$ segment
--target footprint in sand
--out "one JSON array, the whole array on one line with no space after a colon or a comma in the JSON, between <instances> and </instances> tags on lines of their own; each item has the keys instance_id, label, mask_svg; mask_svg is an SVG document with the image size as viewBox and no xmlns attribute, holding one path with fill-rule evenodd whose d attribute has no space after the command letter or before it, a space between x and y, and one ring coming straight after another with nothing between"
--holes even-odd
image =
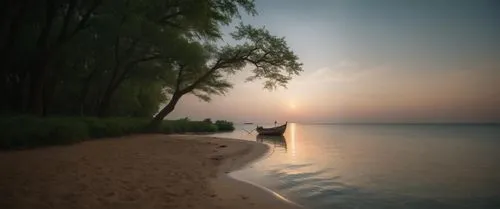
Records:
<instances>
[{"instance_id":1,"label":"footprint in sand","mask_svg":"<svg viewBox=\"0 0 500 209\"><path fill-rule=\"evenodd\" d=\"M210 159L218 161L223 159L223 156L219 155L217 155L210 158Z\"/></svg>"}]
</instances>

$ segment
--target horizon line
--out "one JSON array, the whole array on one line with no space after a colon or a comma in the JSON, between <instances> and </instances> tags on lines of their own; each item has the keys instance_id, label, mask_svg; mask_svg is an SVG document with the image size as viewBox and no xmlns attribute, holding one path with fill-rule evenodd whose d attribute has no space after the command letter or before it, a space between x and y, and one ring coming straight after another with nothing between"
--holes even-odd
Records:
<instances>
[{"instance_id":1,"label":"horizon line","mask_svg":"<svg viewBox=\"0 0 500 209\"><path fill-rule=\"evenodd\" d=\"M311 125L500 125L500 122L300 122L298 121L296 122L291 121L287 123L293 123ZM253 125L257 124L259 122L238 122L234 124L241 124L250 123ZM263 124L273 124L268 122L266 123L260 123ZM278 123L281 124L283 123Z\"/></svg>"}]
</instances>

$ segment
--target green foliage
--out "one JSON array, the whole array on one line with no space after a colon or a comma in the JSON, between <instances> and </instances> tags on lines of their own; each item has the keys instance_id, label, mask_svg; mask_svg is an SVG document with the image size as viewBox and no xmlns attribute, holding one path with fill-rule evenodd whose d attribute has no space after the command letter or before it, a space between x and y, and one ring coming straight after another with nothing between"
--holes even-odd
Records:
<instances>
[{"instance_id":1,"label":"green foliage","mask_svg":"<svg viewBox=\"0 0 500 209\"><path fill-rule=\"evenodd\" d=\"M255 28L249 25L241 25L237 27L237 31L231 34L233 38L243 43L236 45L227 45L220 47L216 47L215 44L205 46L203 53L208 54L205 61L201 64L197 62L176 62L173 68L176 79L165 84L168 92L172 94L172 98L166 106L155 116L155 120L161 120L173 110L180 97L186 94L190 93L205 101L210 101L212 95L224 95L233 85L227 80L228 76L244 69L248 64L252 66L253 75L247 78L247 81L253 81L259 79L264 80L264 88L272 90L280 86L285 87L291 79L302 71L302 63L298 62L298 58L288 46L284 38L271 35L265 28Z\"/></svg>"},{"instance_id":2,"label":"green foliage","mask_svg":"<svg viewBox=\"0 0 500 209\"><path fill-rule=\"evenodd\" d=\"M0 57L3 66L1 72L0 91L8 102L0 104L0 111L7 113L44 113L50 115L120 116L151 117L166 99L165 87L175 80L174 64L179 63L195 63L199 65L205 62L209 56L204 49L206 40L216 40L221 38L221 27L240 17L240 12L245 12L251 15L256 15L254 0L126 0L93 0L89 1L77 0L45 0L43 1L8 1L3 4L4 14L0 24L7 27L0 27L0 50L5 56Z\"/></svg>"},{"instance_id":3,"label":"green foliage","mask_svg":"<svg viewBox=\"0 0 500 209\"><path fill-rule=\"evenodd\" d=\"M97 118L83 118L80 120L83 120L87 126L88 131L88 135L92 138L113 137L121 136L136 133L140 133L144 131L144 129L149 122L149 118L107 118L103 119Z\"/></svg>"},{"instance_id":4,"label":"green foliage","mask_svg":"<svg viewBox=\"0 0 500 209\"><path fill-rule=\"evenodd\" d=\"M37 118L26 116L22 116L20 117L6 117L0 119L0 149L11 149L28 148L51 145L70 144L78 142L89 137L86 125L83 121L72 118Z\"/></svg>"},{"instance_id":5,"label":"green foliage","mask_svg":"<svg viewBox=\"0 0 500 209\"><path fill-rule=\"evenodd\" d=\"M273 89L279 86L285 87L289 80L291 80L293 75L298 75L302 70L302 64L298 62L298 58L288 46L284 38L271 35L268 31L263 28L254 28L253 26L240 24L237 28L237 30L231 34L234 39L239 40L246 40L245 44L233 47L227 47L222 50L221 55L223 57L234 57L235 55L230 53L244 53L244 55L240 55L242 60L252 65L253 65L253 75L246 79L251 82L256 79L265 79L264 87L268 89Z\"/></svg>"},{"instance_id":6,"label":"green foliage","mask_svg":"<svg viewBox=\"0 0 500 209\"><path fill-rule=\"evenodd\" d=\"M203 133L214 132L218 131L218 129L216 125L202 121L190 121L186 119L180 119L178 120L162 121L162 122L159 126L158 132L167 134L174 133Z\"/></svg>"},{"instance_id":7,"label":"green foliage","mask_svg":"<svg viewBox=\"0 0 500 209\"><path fill-rule=\"evenodd\" d=\"M215 123L215 124L217 127L219 131L232 131L236 128L234 128L234 124L231 122L224 120L217 120Z\"/></svg>"},{"instance_id":8,"label":"green foliage","mask_svg":"<svg viewBox=\"0 0 500 209\"><path fill-rule=\"evenodd\" d=\"M0 30L0 47L2 68L0 72L0 92L6 102L0 103L0 113L29 114L40 116L67 116L72 118L51 119L43 126L47 128L46 132L34 130L25 134L38 133L45 140L49 134L64 135L67 130L74 128L73 134L83 126L88 127L88 137L118 136L135 132L147 123L145 119L123 119L123 117L146 118L156 115L152 124L158 124L157 130L167 133L218 130L216 125L191 121L160 122L171 112L181 97L186 94L193 94L206 101L210 101L212 95L223 95L233 87L227 76L239 72L250 64L253 75L248 80L262 79L267 90L285 86L292 77L298 75L302 69L297 57L288 46L284 38L271 35L266 29L241 24L231 36L240 44L222 45L222 27L239 18L242 12L256 16L254 0L78 0L46 0L42 1L6 1L2 6L3 16L0 20ZM38 120L34 119L27 124L36 125ZM14 140L26 146L31 146L21 140ZM167 104L165 108L158 111L160 104ZM64 128L69 124L74 123L76 127ZM103 120L87 117L112 118ZM75 116L88 118L75 120ZM11 133L16 136L21 136L19 132ZM85 137L78 135L75 140ZM224 124L222 129L229 130Z\"/></svg>"},{"instance_id":9,"label":"green foliage","mask_svg":"<svg viewBox=\"0 0 500 209\"><path fill-rule=\"evenodd\" d=\"M87 117L85 118L65 117L49 118L41 118L29 116L13 116L11 117L4 117L0 118L0 149L21 149L38 147L43 146L71 144L87 140L108 137L116 137L139 133L144 133L150 120L149 118L108 118L104 119ZM167 121L163 121L158 129L154 131L150 131L150 133L162 133L166 134L181 133L205 133L218 131L218 126L202 121L192 121L185 119Z\"/></svg>"}]
</instances>

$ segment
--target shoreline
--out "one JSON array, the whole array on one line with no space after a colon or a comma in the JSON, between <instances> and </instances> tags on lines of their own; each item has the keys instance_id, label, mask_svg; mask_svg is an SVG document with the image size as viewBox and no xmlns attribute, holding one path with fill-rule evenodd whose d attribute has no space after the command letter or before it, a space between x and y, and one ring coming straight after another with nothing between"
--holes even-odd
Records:
<instances>
[{"instance_id":1,"label":"shoreline","mask_svg":"<svg viewBox=\"0 0 500 209\"><path fill-rule=\"evenodd\" d=\"M268 151L268 146L256 142L196 135L168 135L148 134L89 141L69 146L60 146L18 151L0 152L0 196L0 208L249 208L297 208L296 205L278 198L264 188L243 180L232 178L229 174L261 159Z\"/></svg>"},{"instance_id":2,"label":"shoreline","mask_svg":"<svg viewBox=\"0 0 500 209\"><path fill-rule=\"evenodd\" d=\"M304 208L304 207L263 186L257 184L246 180L237 178L231 175L232 172L244 169L259 161L264 159L269 152L269 146L262 143L234 138L217 137L206 135L201 135L206 140L217 140L222 143L228 143L233 145L237 144L242 147L247 146L244 148L240 148L236 150L227 150L221 154L225 156L218 168L217 176L211 180L210 184L217 194L219 194L223 204L218 206L225 208L246 208L239 205L241 200L253 200L250 202L251 208L264 208L291 209ZM193 140L199 140L200 135L187 135L180 134L175 136L184 137L184 139ZM238 194L234 193L235 190L239 192Z\"/></svg>"},{"instance_id":3,"label":"shoreline","mask_svg":"<svg viewBox=\"0 0 500 209\"><path fill-rule=\"evenodd\" d=\"M254 200L251 202L252 208L273 208L277 209L300 208L304 208L298 204L291 201L277 193L265 187L246 180L236 178L231 176L231 172L243 169L265 158L267 153L269 153L269 146L265 144L238 139L228 138L217 138L223 140L235 141L237 143L245 143L252 147L247 150L245 150L235 155L236 159L226 159L219 168L219 173L216 178L212 179L211 185L216 191L216 193L224 194L225 204L232 200L238 201L239 198ZM236 204L234 205L228 206L228 208L241 208ZM240 192L237 195L233 192L236 190Z\"/></svg>"}]
</instances>

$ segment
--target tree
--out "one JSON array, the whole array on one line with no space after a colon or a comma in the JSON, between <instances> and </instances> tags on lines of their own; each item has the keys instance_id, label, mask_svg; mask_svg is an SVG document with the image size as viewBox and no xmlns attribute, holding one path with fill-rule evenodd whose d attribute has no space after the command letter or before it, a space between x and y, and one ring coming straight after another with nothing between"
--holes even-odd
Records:
<instances>
[{"instance_id":1,"label":"tree","mask_svg":"<svg viewBox=\"0 0 500 209\"><path fill-rule=\"evenodd\" d=\"M239 16L238 6L250 14L255 14L253 2L248 0L231 1L227 0L203 0L177 1L151 0L144 5L144 2L128 0L121 4L121 9L114 9L115 14L111 16L115 20L111 22L115 27L116 34L109 41L114 43L113 50L114 63L108 74L109 78L97 103L96 112L97 116L106 116L114 93L133 71L145 69L137 67L142 63L163 61L164 70L168 70L170 63L174 62L184 48L189 48L190 43L199 38L213 39L221 37L219 25L229 23L234 16ZM115 7L121 3L112 3ZM191 57L197 55L191 54Z\"/></svg>"},{"instance_id":2,"label":"tree","mask_svg":"<svg viewBox=\"0 0 500 209\"><path fill-rule=\"evenodd\" d=\"M248 64L252 65L254 74L249 80L264 79L266 88L272 89L278 86L285 86L288 80L301 71L297 58L286 45L284 39L272 36L264 29L241 25L233 35L242 44L222 46L215 44L222 39L221 26L227 25L240 17L241 11L251 15L256 15L254 0L60 0L8 0L0 2L0 46L2 67L0 71L0 93L5 102L0 105L2 114L66 115L91 116L137 116L150 117L157 113L155 121L161 120L172 111L181 97L189 93L208 101L211 95L226 93L232 86L226 75L240 71ZM167 106L158 113L158 107L166 102Z\"/></svg>"},{"instance_id":3,"label":"tree","mask_svg":"<svg viewBox=\"0 0 500 209\"><path fill-rule=\"evenodd\" d=\"M161 91L179 52L202 39L213 40L221 37L220 25L228 24L243 11L255 15L253 0L106 0L43 0L39 1L17 0L8 0L1 3L0 36L0 49L5 56L0 57L3 65L1 69L0 91L7 102L2 104L3 112L28 113L42 115L46 113L109 116L117 112L109 108L116 106L115 102L134 101L123 97L125 89L133 96L138 88L130 88L130 84L146 86L153 82L155 90L150 93L142 91L141 95L150 94L145 98L161 98L148 101L160 101L163 95ZM75 98L70 101L66 98ZM118 93L122 94L117 98Z\"/></svg>"},{"instance_id":4,"label":"tree","mask_svg":"<svg viewBox=\"0 0 500 209\"><path fill-rule=\"evenodd\" d=\"M206 101L210 100L211 95L220 95L226 93L232 86L230 82L226 79L226 74L233 74L243 69L248 64L252 66L253 75L246 80L251 81L258 79L264 79L264 88L269 89L273 89L279 86L285 87L288 82L294 75L298 75L302 70L302 64L298 62L298 58L288 46L284 38L277 37L272 35L264 28L255 28L249 25L241 25L237 26L237 31L231 34L232 38L243 43L234 46L228 45L220 47L216 47L212 45L205 45L203 53L207 54L203 63L182 61L177 62L175 82L170 83L168 87L171 97L167 105L160 110L151 123L152 128L156 125L174 110L175 106L183 95L190 93L195 95Z\"/></svg>"},{"instance_id":5,"label":"tree","mask_svg":"<svg viewBox=\"0 0 500 209\"><path fill-rule=\"evenodd\" d=\"M2 54L7 56L2 56L1 62L6 64L6 68L2 73L6 78L2 83L4 92L16 92L10 95L19 101L18 104L24 109L28 108L30 113L43 115L44 107L44 92L48 77L52 73L52 69L47 67L53 60L55 54L66 44L87 27L89 21L92 17L98 7L102 4L102 0L82 1L84 0L56 0L34 1L22 0L20 1L5 1L4 4L6 12L1 20L0 35L0 39ZM10 61L17 56L22 57L21 61L19 58Z\"/></svg>"}]
</instances>

